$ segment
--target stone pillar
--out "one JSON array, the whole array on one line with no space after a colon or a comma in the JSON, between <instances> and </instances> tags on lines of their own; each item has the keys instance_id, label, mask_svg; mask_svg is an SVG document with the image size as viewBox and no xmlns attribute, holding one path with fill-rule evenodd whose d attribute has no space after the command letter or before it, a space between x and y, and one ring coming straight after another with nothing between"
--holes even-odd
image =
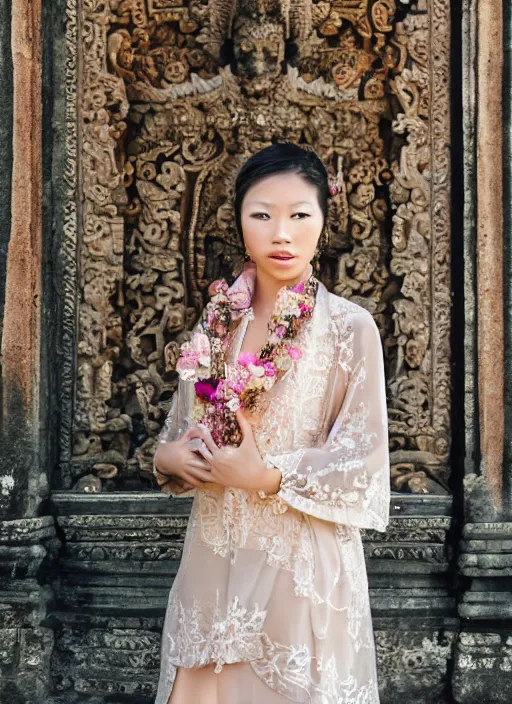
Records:
<instances>
[{"instance_id":1,"label":"stone pillar","mask_svg":"<svg viewBox=\"0 0 512 704\"><path fill-rule=\"evenodd\" d=\"M7 253L5 276L5 294L3 312L1 401L0 406L0 594L0 700L20 704L45 701L49 688L49 662L53 641L53 631L43 625L52 593L42 584L41 571L56 546L53 517L39 516L42 503L48 494L47 468L40 460L41 440L40 383L42 207L42 89L41 0L13 0L0 8L0 52L8 76L12 64L12 83L7 79L2 99L1 116L6 118L0 133L0 149L12 159L12 176L8 174L10 158L5 161L2 177L2 201L10 201L3 210L11 213Z\"/></svg>"},{"instance_id":2,"label":"stone pillar","mask_svg":"<svg viewBox=\"0 0 512 704\"><path fill-rule=\"evenodd\" d=\"M463 65L465 156L465 225L466 371L466 447L464 491L464 523L459 548L458 569L463 579L458 608L461 624L456 647L452 685L455 700L463 704L475 704L482 701L509 702L512 698L511 630L502 624L512 616L510 582L512 572L510 506L505 492L507 466L504 462L505 432L505 333L504 304L506 300L503 277L504 244L511 236L503 227L503 154L505 114L503 108L503 5L501 0L467 0L464 4Z\"/></svg>"},{"instance_id":3,"label":"stone pillar","mask_svg":"<svg viewBox=\"0 0 512 704\"><path fill-rule=\"evenodd\" d=\"M464 4L463 57L464 168L465 218L464 226L465 252L466 381L466 446L465 509L466 519L489 520L498 516L503 508L504 379L503 254L503 126L502 121L503 53L501 0L467 0Z\"/></svg>"},{"instance_id":4,"label":"stone pillar","mask_svg":"<svg viewBox=\"0 0 512 704\"><path fill-rule=\"evenodd\" d=\"M40 498L46 494L46 486L38 486L32 470L38 461L40 330L41 292L41 211L42 205L41 142L41 97L42 67L40 30L41 26L41 13L40 2L18 0L12 3L12 29L11 36L13 79L13 118L12 141L13 157L11 199L11 224L7 258L2 344L2 417L0 443L2 462L0 477L0 515L7 518L34 514Z\"/></svg>"},{"instance_id":5,"label":"stone pillar","mask_svg":"<svg viewBox=\"0 0 512 704\"><path fill-rule=\"evenodd\" d=\"M503 275L503 139L502 101L503 79L503 37L502 0L481 0L478 4L477 74L476 79L478 109L476 123L476 185L477 207L477 308L478 344L478 381L480 424L481 472L489 488L496 510L502 509L504 420Z\"/></svg>"}]
</instances>

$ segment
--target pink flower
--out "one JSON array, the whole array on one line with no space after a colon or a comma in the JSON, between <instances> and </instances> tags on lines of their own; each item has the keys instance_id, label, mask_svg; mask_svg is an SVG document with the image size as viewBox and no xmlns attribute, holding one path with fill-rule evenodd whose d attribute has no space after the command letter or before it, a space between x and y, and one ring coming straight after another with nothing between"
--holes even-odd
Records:
<instances>
[{"instance_id":1,"label":"pink flower","mask_svg":"<svg viewBox=\"0 0 512 704\"><path fill-rule=\"evenodd\" d=\"M255 287L256 273L256 265L252 262L247 262L242 273L234 282L228 290L227 295L231 309L232 319L237 320L245 314L250 307L253 292Z\"/></svg>"},{"instance_id":2,"label":"pink flower","mask_svg":"<svg viewBox=\"0 0 512 704\"><path fill-rule=\"evenodd\" d=\"M264 364L265 371L265 375L271 377L276 376L277 372L277 371L273 363L269 362L268 362Z\"/></svg>"},{"instance_id":3,"label":"pink flower","mask_svg":"<svg viewBox=\"0 0 512 704\"><path fill-rule=\"evenodd\" d=\"M215 399L216 390L220 380L211 378L195 382L195 387L196 395L203 400L211 402Z\"/></svg>"},{"instance_id":4,"label":"pink flower","mask_svg":"<svg viewBox=\"0 0 512 704\"><path fill-rule=\"evenodd\" d=\"M228 290L228 285L226 281L221 279L212 282L208 289L208 293L211 297L220 293L222 294L226 294Z\"/></svg>"},{"instance_id":5,"label":"pink flower","mask_svg":"<svg viewBox=\"0 0 512 704\"><path fill-rule=\"evenodd\" d=\"M194 356L182 353L176 364L176 368L178 372L180 377L185 380L190 380L195 376L195 372L197 364L197 360Z\"/></svg>"},{"instance_id":6,"label":"pink flower","mask_svg":"<svg viewBox=\"0 0 512 704\"><path fill-rule=\"evenodd\" d=\"M299 293L303 293L304 289L304 282L300 282L300 283L294 286L291 290L294 292Z\"/></svg>"},{"instance_id":7,"label":"pink flower","mask_svg":"<svg viewBox=\"0 0 512 704\"><path fill-rule=\"evenodd\" d=\"M247 289L239 289L230 291L228 295L230 301L231 307L239 311L244 310L250 307L251 301L251 291Z\"/></svg>"},{"instance_id":8,"label":"pink flower","mask_svg":"<svg viewBox=\"0 0 512 704\"><path fill-rule=\"evenodd\" d=\"M211 363L209 338L205 333L198 332L193 335L190 341L183 344L181 350L181 355L177 362L176 368L181 378L185 380L190 380L197 379L198 376L204 376L208 373Z\"/></svg>"},{"instance_id":9,"label":"pink flower","mask_svg":"<svg viewBox=\"0 0 512 704\"><path fill-rule=\"evenodd\" d=\"M301 358L303 353L302 352L299 348L291 346L288 346L287 349L289 355L291 359L296 360Z\"/></svg>"},{"instance_id":10,"label":"pink flower","mask_svg":"<svg viewBox=\"0 0 512 704\"><path fill-rule=\"evenodd\" d=\"M245 353L241 353L238 360L241 365L247 367L251 364L253 365L257 364L258 359L256 355L248 352L243 352Z\"/></svg>"},{"instance_id":11,"label":"pink flower","mask_svg":"<svg viewBox=\"0 0 512 704\"><path fill-rule=\"evenodd\" d=\"M287 327L282 325L280 325L276 328L275 333L278 338L283 338L287 331Z\"/></svg>"},{"instance_id":12,"label":"pink flower","mask_svg":"<svg viewBox=\"0 0 512 704\"><path fill-rule=\"evenodd\" d=\"M211 400L224 404L226 396L226 392L229 392L229 385L227 379L221 379L217 381L214 399ZM211 380L204 380L208 382Z\"/></svg>"}]
</instances>

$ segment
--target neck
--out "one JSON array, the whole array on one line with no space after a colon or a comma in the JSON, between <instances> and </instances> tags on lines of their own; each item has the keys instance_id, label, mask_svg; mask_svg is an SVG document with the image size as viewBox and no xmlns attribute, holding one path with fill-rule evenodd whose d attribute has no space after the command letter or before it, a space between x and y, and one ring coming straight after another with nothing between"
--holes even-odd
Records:
<instances>
[{"instance_id":1,"label":"neck","mask_svg":"<svg viewBox=\"0 0 512 704\"><path fill-rule=\"evenodd\" d=\"M277 295L281 288L288 286L293 286L308 278L312 269L309 263L307 267L301 275L289 280L279 280L274 278L261 270L257 270L254 291L251 304L256 315L260 314L268 317L272 312L276 302Z\"/></svg>"}]
</instances>

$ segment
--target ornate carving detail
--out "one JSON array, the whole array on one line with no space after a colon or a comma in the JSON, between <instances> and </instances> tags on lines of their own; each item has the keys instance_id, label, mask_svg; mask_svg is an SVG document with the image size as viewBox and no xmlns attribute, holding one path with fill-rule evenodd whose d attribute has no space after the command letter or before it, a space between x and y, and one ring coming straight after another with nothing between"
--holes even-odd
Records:
<instances>
[{"instance_id":1,"label":"ornate carving detail","mask_svg":"<svg viewBox=\"0 0 512 704\"><path fill-rule=\"evenodd\" d=\"M366 558L403 561L413 560L422 562L446 564L449 556L446 545L446 536L451 524L451 517L426 517L424 518L392 518L388 528L385 533L367 530L362 531L363 543Z\"/></svg>"},{"instance_id":2,"label":"ornate carving detail","mask_svg":"<svg viewBox=\"0 0 512 704\"><path fill-rule=\"evenodd\" d=\"M422 693L429 686L431 696L440 695L448 678L448 662L452 659L452 655L456 633L448 630L433 631L393 631L375 630L375 639L379 668L379 679L383 687L382 695L405 691L411 686L410 692L416 690ZM408 678L413 678L413 682L408 682Z\"/></svg>"},{"instance_id":3,"label":"ornate carving detail","mask_svg":"<svg viewBox=\"0 0 512 704\"><path fill-rule=\"evenodd\" d=\"M77 162L78 154L77 103L78 84L77 59L78 46L77 17L78 17L77 0L67 0L66 9L66 56L64 80L65 84L65 165L63 171L65 202L62 228L61 261L62 329L61 338L58 343L60 375L61 434L60 443L62 478L64 484L68 485L68 463L71 457L73 441L73 405L76 370L76 305L78 296L77 281L77 218L78 196Z\"/></svg>"},{"instance_id":4,"label":"ornate carving detail","mask_svg":"<svg viewBox=\"0 0 512 704\"><path fill-rule=\"evenodd\" d=\"M50 539L55 537L55 522L53 516L45 516L29 519L29 518L0 522L0 544L9 545L23 545L34 544L46 539Z\"/></svg>"},{"instance_id":5,"label":"ornate carving detail","mask_svg":"<svg viewBox=\"0 0 512 704\"><path fill-rule=\"evenodd\" d=\"M171 543L159 541L158 545L136 544L99 543L75 544L67 544L66 549L66 560L69 567L69 560L76 561L79 567L81 561L108 561L112 560L127 561L142 561L180 560L183 547L183 543L178 541ZM142 539L149 539L145 534ZM113 539L112 533L108 536Z\"/></svg>"},{"instance_id":6,"label":"ornate carving detail","mask_svg":"<svg viewBox=\"0 0 512 704\"><path fill-rule=\"evenodd\" d=\"M365 544L365 558L385 559L389 559L402 561L407 560L412 560L431 563L447 563L447 558L444 546L440 545L392 545L388 544L384 545L379 545Z\"/></svg>"},{"instance_id":7,"label":"ornate carving detail","mask_svg":"<svg viewBox=\"0 0 512 704\"><path fill-rule=\"evenodd\" d=\"M104 618L91 616L86 619L65 615L53 657L52 677L57 691L67 692L66 701L74 701L72 692L102 693L113 692L136 693L154 696L155 679L158 674L162 618L115 617L111 616ZM106 671L119 673L105 678Z\"/></svg>"},{"instance_id":8,"label":"ornate carving detail","mask_svg":"<svg viewBox=\"0 0 512 704\"><path fill-rule=\"evenodd\" d=\"M388 371L393 487L403 491L446 493L449 440L449 330L450 320L448 102L449 3L445 0L400 5L400 21L392 0L283 3L221 0L98 2L90 0L82 6L83 41L80 47L83 80L79 121L83 144L80 159L81 220L77 382L74 450L67 484L83 476L77 490L140 488L145 477L149 488L153 445L175 385L174 367L179 343L186 338L203 305L206 287L215 276L230 276L241 260L242 250L232 219L231 198L234 173L245 156L276 139L312 145L344 184L333 202L328 249L320 261L319 275L330 289L359 303L371 311L383 333Z\"/></svg>"},{"instance_id":9,"label":"ornate carving detail","mask_svg":"<svg viewBox=\"0 0 512 704\"><path fill-rule=\"evenodd\" d=\"M450 527L452 519L449 517L427 517L423 518L391 518L390 523L384 534L377 531L365 530L361 531L364 540L373 543L407 542L422 543L438 543L442 545L446 542L446 534Z\"/></svg>"},{"instance_id":10,"label":"ornate carving detail","mask_svg":"<svg viewBox=\"0 0 512 704\"><path fill-rule=\"evenodd\" d=\"M58 517L57 521L68 542L98 542L107 541L115 544L121 541L160 541L171 536L180 536L185 533L188 520L188 516L171 517L167 516L137 516L115 515L85 515L79 516Z\"/></svg>"},{"instance_id":11,"label":"ornate carving detail","mask_svg":"<svg viewBox=\"0 0 512 704\"><path fill-rule=\"evenodd\" d=\"M473 702L480 701L486 692L493 691L492 700L498 704L506 704L510 699L512 663L512 640L509 629L505 627L503 631L487 632L461 632L457 641L452 682L454 696L458 702Z\"/></svg>"}]
</instances>

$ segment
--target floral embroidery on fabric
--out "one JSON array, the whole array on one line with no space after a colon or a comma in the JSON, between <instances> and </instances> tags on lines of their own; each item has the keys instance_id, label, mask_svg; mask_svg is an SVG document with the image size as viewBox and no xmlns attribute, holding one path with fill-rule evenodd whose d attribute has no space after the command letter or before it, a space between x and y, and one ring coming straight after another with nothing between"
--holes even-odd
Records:
<instances>
[{"instance_id":1,"label":"floral embroidery on fabric","mask_svg":"<svg viewBox=\"0 0 512 704\"><path fill-rule=\"evenodd\" d=\"M177 634L167 634L169 645L169 657L174 661L186 667L199 667L215 662L215 672L219 673L225 664L261 658L263 653L261 641L264 635L262 628L266 613L259 608L258 604L250 611L239 603L238 596L229 602L224 613L217 590L215 609L210 613L194 597L191 608L186 608L178 601L173 604L179 626Z\"/></svg>"},{"instance_id":2,"label":"floral embroidery on fabric","mask_svg":"<svg viewBox=\"0 0 512 704\"><path fill-rule=\"evenodd\" d=\"M375 704L379 701L376 681L372 678L362 686L354 676L349 675L345 678L340 677L334 656L327 658L313 656L307 646L285 646L271 641L267 639L265 643L265 656L263 660L251 662L251 666L258 676L270 687L293 701L309 701L321 704ZM318 674L318 679L313 679L311 674L315 670Z\"/></svg>"},{"instance_id":3,"label":"floral embroidery on fabric","mask_svg":"<svg viewBox=\"0 0 512 704\"><path fill-rule=\"evenodd\" d=\"M250 663L248 671L286 704L291 701L313 704L379 704L372 624L360 528L385 530L389 517L389 460L383 360L378 329L369 313L355 304L331 294L320 283L312 318L298 331L295 343L303 352L286 373L256 404L250 418L258 448L267 466L278 466L283 477L278 494L262 499L256 494L237 489L196 490L180 569L171 592L162 641L162 667L156 704L167 704L177 666L194 667L215 663L218 670L238 662ZM194 394L194 382L180 380L181 398L174 402L161 441L177 438L190 421ZM236 359L250 301L250 291L242 280L236 292L240 324L235 330L229 347ZM207 362L202 346L197 347L198 362Z\"/></svg>"}]
</instances>

